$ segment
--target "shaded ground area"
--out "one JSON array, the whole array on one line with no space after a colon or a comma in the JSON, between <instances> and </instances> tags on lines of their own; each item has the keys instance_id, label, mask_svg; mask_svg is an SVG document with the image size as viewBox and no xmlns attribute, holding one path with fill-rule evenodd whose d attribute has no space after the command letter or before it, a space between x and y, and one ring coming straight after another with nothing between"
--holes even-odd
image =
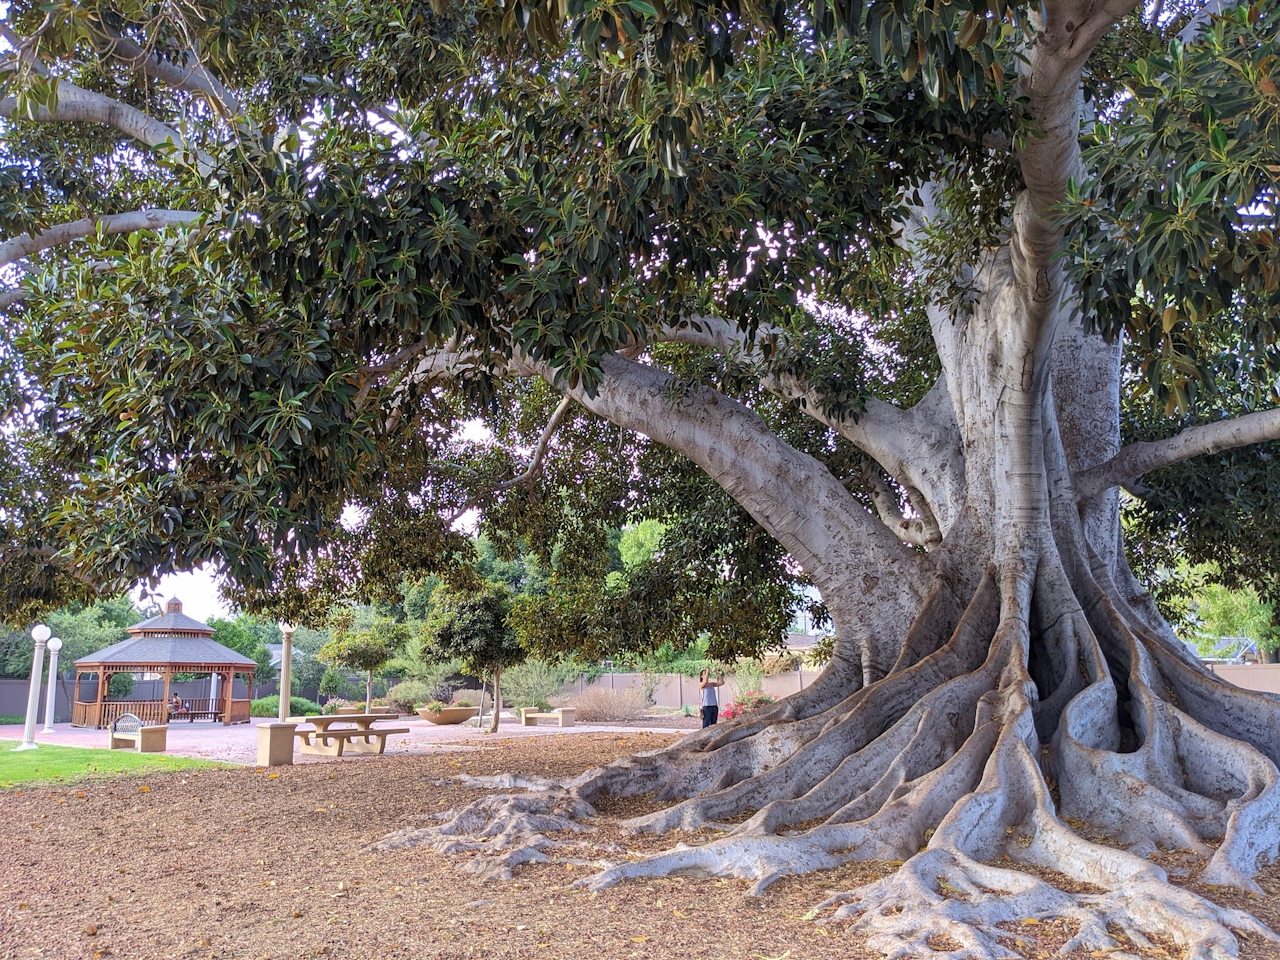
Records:
<instances>
[{"instance_id":1,"label":"shaded ground area","mask_svg":"<svg viewBox=\"0 0 1280 960\"><path fill-rule=\"evenodd\" d=\"M199 771L0 793L0 958L331 958L601 958L700 958L818 960L866 956L841 925L819 926L803 916L827 895L884 874L892 865L872 864L777 883L761 900L746 897L746 882L677 878L623 885L593 894L564 888L584 872L561 864L520 868L513 882L477 886L448 860L425 850L372 854L363 847L426 813L462 804L482 793L441 781L462 773L478 775L510 771L547 776L566 775L632 752L662 746L675 736L625 732L471 740L432 754L413 754L277 768ZM671 845L672 838L623 838L613 820L646 808L641 799L608 805L600 828L583 841L617 848L610 856L637 855ZM1011 929L1009 943L1026 957L1047 956L1069 933L1044 923ZM1244 907L1274 927L1280 924L1280 871L1272 866L1263 878L1266 901L1209 894ZM1271 960L1277 951L1247 943L1241 956Z\"/></svg>"}]
</instances>

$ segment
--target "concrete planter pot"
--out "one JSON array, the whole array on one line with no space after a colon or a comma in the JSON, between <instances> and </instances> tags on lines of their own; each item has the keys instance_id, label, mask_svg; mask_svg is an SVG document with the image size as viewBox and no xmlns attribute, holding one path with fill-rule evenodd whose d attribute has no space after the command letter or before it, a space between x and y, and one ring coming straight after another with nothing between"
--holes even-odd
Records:
<instances>
[{"instance_id":1,"label":"concrete planter pot","mask_svg":"<svg viewBox=\"0 0 1280 960\"><path fill-rule=\"evenodd\" d=\"M432 723L443 725L460 723L479 715L479 707L464 707L448 706L436 712L423 707L417 709L415 713Z\"/></svg>"}]
</instances>

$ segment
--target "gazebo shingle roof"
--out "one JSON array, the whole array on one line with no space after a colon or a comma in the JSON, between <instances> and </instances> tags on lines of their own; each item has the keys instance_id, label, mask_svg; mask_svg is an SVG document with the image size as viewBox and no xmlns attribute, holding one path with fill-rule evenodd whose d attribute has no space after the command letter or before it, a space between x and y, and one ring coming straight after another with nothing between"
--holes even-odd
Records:
<instances>
[{"instance_id":1,"label":"gazebo shingle roof","mask_svg":"<svg viewBox=\"0 0 1280 960\"><path fill-rule=\"evenodd\" d=\"M184 614L181 602L175 598L167 603L163 613L128 628L130 638L76 660L76 666L117 664L134 666L155 665L190 665L257 666L254 660L212 640L213 628Z\"/></svg>"},{"instance_id":2,"label":"gazebo shingle roof","mask_svg":"<svg viewBox=\"0 0 1280 960\"><path fill-rule=\"evenodd\" d=\"M131 638L76 660L76 666L95 664L219 664L256 666L256 661L208 638L202 637L141 636Z\"/></svg>"},{"instance_id":3,"label":"gazebo shingle roof","mask_svg":"<svg viewBox=\"0 0 1280 960\"><path fill-rule=\"evenodd\" d=\"M186 615L179 610L165 612L128 628L131 633L144 632L152 634L178 631L187 632L199 632L212 635L212 629L205 624Z\"/></svg>"}]
</instances>

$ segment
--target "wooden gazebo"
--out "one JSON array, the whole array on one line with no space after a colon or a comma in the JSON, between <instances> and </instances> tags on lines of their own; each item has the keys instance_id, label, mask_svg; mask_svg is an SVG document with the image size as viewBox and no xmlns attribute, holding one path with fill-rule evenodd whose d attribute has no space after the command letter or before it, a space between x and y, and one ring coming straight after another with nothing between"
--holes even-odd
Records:
<instances>
[{"instance_id":1,"label":"wooden gazebo","mask_svg":"<svg viewBox=\"0 0 1280 960\"><path fill-rule=\"evenodd\" d=\"M72 726L104 728L123 713L134 713L146 724L169 723L170 683L175 673L209 674L222 680L217 697L194 698L182 697L189 710L181 719L204 717L221 721L224 725L250 721L250 699L233 699L235 674L247 675L248 689L252 690L255 661L213 640L213 628L182 613L182 602L172 598L162 614L128 628L130 638L77 660L73 700ZM112 675L120 674L155 673L164 676L163 697L158 700L108 700L107 695ZM91 675L98 676L92 700L82 700L82 680Z\"/></svg>"}]
</instances>

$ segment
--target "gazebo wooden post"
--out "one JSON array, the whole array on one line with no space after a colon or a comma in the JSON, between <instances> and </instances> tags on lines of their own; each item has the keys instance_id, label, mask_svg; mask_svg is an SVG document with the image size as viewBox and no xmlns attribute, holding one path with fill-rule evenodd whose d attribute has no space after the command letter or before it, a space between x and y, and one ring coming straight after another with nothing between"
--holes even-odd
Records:
<instances>
[{"instance_id":1,"label":"gazebo wooden post","mask_svg":"<svg viewBox=\"0 0 1280 960\"><path fill-rule=\"evenodd\" d=\"M234 668L230 668L227 672L225 685L223 717L223 725L230 725L230 715L233 696L234 680Z\"/></svg>"},{"instance_id":2,"label":"gazebo wooden post","mask_svg":"<svg viewBox=\"0 0 1280 960\"><path fill-rule=\"evenodd\" d=\"M109 683L109 676L105 667L100 665L98 669L98 684L96 704L95 728L103 728L104 701L106 690Z\"/></svg>"},{"instance_id":3,"label":"gazebo wooden post","mask_svg":"<svg viewBox=\"0 0 1280 960\"><path fill-rule=\"evenodd\" d=\"M161 722L167 724L169 721L169 694L172 669L171 665L166 664L164 670L163 699L163 705L161 711L162 718Z\"/></svg>"}]
</instances>

